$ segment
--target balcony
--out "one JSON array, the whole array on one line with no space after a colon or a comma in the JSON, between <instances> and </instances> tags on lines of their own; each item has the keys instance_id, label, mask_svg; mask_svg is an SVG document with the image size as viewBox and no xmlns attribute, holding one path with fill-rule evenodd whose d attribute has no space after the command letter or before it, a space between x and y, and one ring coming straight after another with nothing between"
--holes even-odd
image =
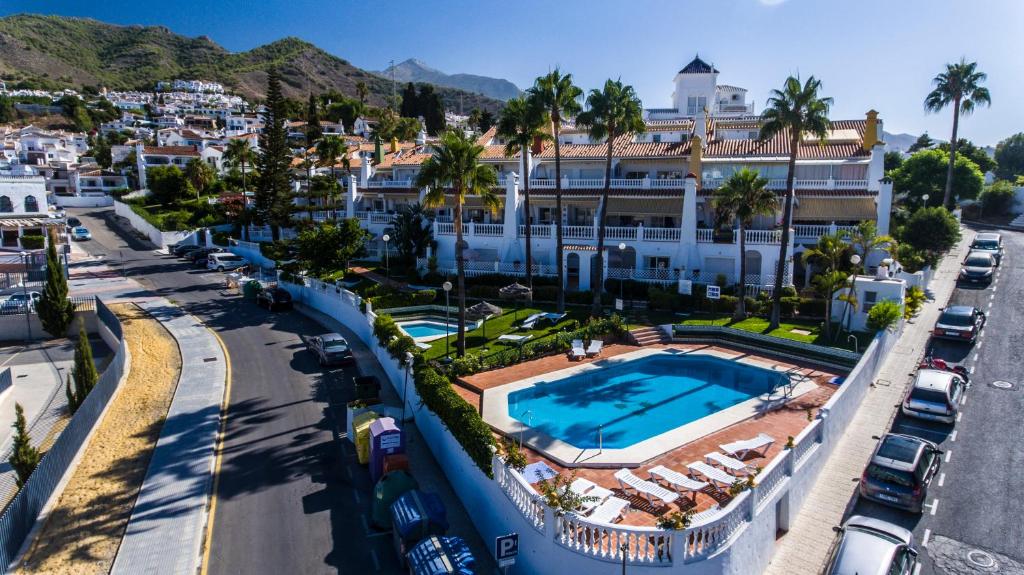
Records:
<instances>
[{"instance_id":1,"label":"balcony","mask_svg":"<svg viewBox=\"0 0 1024 575\"><path fill-rule=\"evenodd\" d=\"M867 190L867 179L840 180L828 179L796 179L794 182L794 190ZM724 182L725 178L706 178L702 180L702 187L705 189L718 189ZM768 179L767 189L782 191L786 191L786 179Z\"/></svg>"},{"instance_id":2,"label":"balcony","mask_svg":"<svg viewBox=\"0 0 1024 575\"><path fill-rule=\"evenodd\" d=\"M619 178L612 178L609 185L613 189L684 189L684 179ZM563 178L561 187L566 190L579 189L602 189L605 184L605 178ZM531 178L530 183L530 190L555 189L556 179Z\"/></svg>"},{"instance_id":3,"label":"balcony","mask_svg":"<svg viewBox=\"0 0 1024 575\"><path fill-rule=\"evenodd\" d=\"M410 188L414 187L414 181L410 179L405 179L401 180L371 180L367 181L366 188L372 189L391 188Z\"/></svg>"}]
</instances>

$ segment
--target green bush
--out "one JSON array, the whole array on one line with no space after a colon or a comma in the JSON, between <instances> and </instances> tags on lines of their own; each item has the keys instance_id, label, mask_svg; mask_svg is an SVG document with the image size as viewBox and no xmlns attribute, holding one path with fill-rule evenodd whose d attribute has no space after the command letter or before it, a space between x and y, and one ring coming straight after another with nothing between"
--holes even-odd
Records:
<instances>
[{"instance_id":1,"label":"green bush","mask_svg":"<svg viewBox=\"0 0 1024 575\"><path fill-rule=\"evenodd\" d=\"M374 334L380 346L388 350L389 354L405 367L407 353L413 353L414 363L418 362L421 352L413 339L401 331L390 315L378 315L374 323Z\"/></svg>"},{"instance_id":2,"label":"green bush","mask_svg":"<svg viewBox=\"0 0 1024 575\"><path fill-rule=\"evenodd\" d=\"M42 249L45 245L45 238L41 235L23 235L20 239L22 248L27 250Z\"/></svg>"},{"instance_id":3,"label":"green bush","mask_svg":"<svg viewBox=\"0 0 1024 575\"><path fill-rule=\"evenodd\" d=\"M714 306L715 311L721 313L733 313L738 305L738 299L736 296L726 295L721 295L717 301L715 301Z\"/></svg>"},{"instance_id":4,"label":"green bush","mask_svg":"<svg viewBox=\"0 0 1024 575\"><path fill-rule=\"evenodd\" d=\"M894 301L890 300L884 300L873 305L868 313L867 323L868 327L876 331L888 328L893 325L902 317L903 313L900 305Z\"/></svg>"},{"instance_id":5,"label":"green bush","mask_svg":"<svg viewBox=\"0 0 1024 575\"><path fill-rule=\"evenodd\" d=\"M824 318L826 305L826 300L822 298L799 298L798 311L800 316L815 318Z\"/></svg>"},{"instance_id":6,"label":"green bush","mask_svg":"<svg viewBox=\"0 0 1024 575\"><path fill-rule=\"evenodd\" d=\"M780 300L780 312L783 317L793 317L800 303L800 298L795 295L795 290L792 290L794 294L793 296L784 295Z\"/></svg>"},{"instance_id":7,"label":"green bush","mask_svg":"<svg viewBox=\"0 0 1024 575\"><path fill-rule=\"evenodd\" d=\"M414 373L415 388L422 401L433 413L437 415L474 462L489 477L492 473L492 457L496 446L491 429L483 420L477 410L455 392L449 380L429 365L420 363Z\"/></svg>"}]
</instances>

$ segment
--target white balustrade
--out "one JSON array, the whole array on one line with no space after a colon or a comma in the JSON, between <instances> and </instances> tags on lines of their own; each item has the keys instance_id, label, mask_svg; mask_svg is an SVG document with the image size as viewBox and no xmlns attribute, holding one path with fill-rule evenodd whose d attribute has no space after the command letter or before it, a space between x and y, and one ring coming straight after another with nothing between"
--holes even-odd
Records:
<instances>
[{"instance_id":1,"label":"white balustrade","mask_svg":"<svg viewBox=\"0 0 1024 575\"><path fill-rule=\"evenodd\" d=\"M518 509L533 528L542 533L544 532L545 514L546 506L541 495L534 490L517 472L505 466L499 458L495 457L492 463L495 481L501 486L504 492L514 506Z\"/></svg>"},{"instance_id":2,"label":"white balustrade","mask_svg":"<svg viewBox=\"0 0 1024 575\"><path fill-rule=\"evenodd\" d=\"M642 240L651 241L656 241L679 242L681 235L681 228L668 228L644 227L642 230Z\"/></svg>"},{"instance_id":3,"label":"white balustrade","mask_svg":"<svg viewBox=\"0 0 1024 575\"><path fill-rule=\"evenodd\" d=\"M822 420L816 419L794 439L794 446L792 450L792 465L796 468L810 455L815 447L821 442L823 429Z\"/></svg>"},{"instance_id":4,"label":"white balustrade","mask_svg":"<svg viewBox=\"0 0 1024 575\"><path fill-rule=\"evenodd\" d=\"M867 179L848 179L846 180L834 180L834 189L867 189Z\"/></svg>"},{"instance_id":5,"label":"white balustrade","mask_svg":"<svg viewBox=\"0 0 1024 575\"><path fill-rule=\"evenodd\" d=\"M697 243L709 243L713 242L713 238L714 230L710 228L697 228Z\"/></svg>"},{"instance_id":6,"label":"white balustrade","mask_svg":"<svg viewBox=\"0 0 1024 575\"><path fill-rule=\"evenodd\" d=\"M745 230L745 239L748 244L778 244L781 240L781 230Z\"/></svg>"},{"instance_id":7,"label":"white balustrade","mask_svg":"<svg viewBox=\"0 0 1024 575\"><path fill-rule=\"evenodd\" d=\"M824 179L799 179L794 181L794 189L825 189L829 187L830 180Z\"/></svg>"},{"instance_id":8,"label":"white balustrade","mask_svg":"<svg viewBox=\"0 0 1024 575\"><path fill-rule=\"evenodd\" d=\"M634 178L611 178L611 187L619 189L640 189L644 187L644 179ZM600 179L601 185L603 185L603 179Z\"/></svg>"},{"instance_id":9,"label":"white balustrade","mask_svg":"<svg viewBox=\"0 0 1024 575\"><path fill-rule=\"evenodd\" d=\"M685 180L681 179L654 179L650 181L650 187L656 189L683 189Z\"/></svg>"},{"instance_id":10,"label":"white balustrade","mask_svg":"<svg viewBox=\"0 0 1024 575\"><path fill-rule=\"evenodd\" d=\"M857 226L853 225L842 225L840 226L836 226L836 231L843 231L849 234L854 234L857 230Z\"/></svg>"},{"instance_id":11,"label":"white balustrade","mask_svg":"<svg viewBox=\"0 0 1024 575\"><path fill-rule=\"evenodd\" d=\"M830 229L829 225L793 225L794 237L799 238L818 238L829 233Z\"/></svg>"},{"instance_id":12,"label":"white balustrade","mask_svg":"<svg viewBox=\"0 0 1024 575\"><path fill-rule=\"evenodd\" d=\"M477 223L471 228L474 235L481 236L503 236L504 227L503 224L485 224Z\"/></svg>"},{"instance_id":13,"label":"white balustrade","mask_svg":"<svg viewBox=\"0 0 1024 575\"><path fill-rule=\"evenodd\" d=\"M415 186L411 179L404 179L402 180L371 180L367 181L367 188L410 188Z\"/></svg>"},{"instance_id":14,"label":"white balustrade","mask_svg":"<svg viewBox=\"0 0 1024 575\"><path fill-rule=\"evenodd\" d=\"M638 228L636 227L622 227L606 226L605 231L605 238L611 240L636 240Z\"/></svg>"},{"instance_id":15,"label":"white balustrade","mask_svg":"<svg viewBox=\"0 0 1024 575\"><path fill-rule=\"evenodd\" d=\"M702 187L706 189L716 189L720 187L724 182L724 178L706 178L702 180Z\"/></svg>"},{"instance_id":16,"label":"white balustrade","mask_svg":"<svg viewBox=\"0 0 1024 575\"><path fill-rule=\"evenodd\" d=\"M395 214L391 214L382 212L371 212L369 215L369 220L371 224L383 224L385 225L393 223L395 219Z\"/></svg>"},{"instance_id":17,"label":"white balustrade","mask_svg":"<svg viewBox=\"0 0 1024 575\"><path fill-rule=\"evenodd\" d=\"M531 178L529 182L530 189L551 189L555 188L555 180L550 178L546 179L537 179Z\"/></svg>"},{"instance_id":18,"label":"white balustrade","mask_svg":"<svg viewBox=\"0 0 1024 575\"><path fill-rule=\"evenodd\" d=\"M788 472L790 469L788 465L792 455L791 450L784 449L779 456L774 458L756 477L756 486L753 491L755 499L755 505L759 508L763 502L769 499L788 477Z\"/></svg>"},{"instance_id":19,"label":"white balustrade","mask_svg":"<svg viewBox=\"0 0 1024 575\"><path fill-rule=\"evenodd\" d=\"M596 237L594 226L563 226L563 239L591 239Z\"/></svg>"},{"instance_id":20,"label":"white balustrade","mask_svg":"<svg viewBox=\"0 0 1024 575\"><path fill-rule=\"evenodd\" d=\"M440 235L455 235L455 230L454 223L446 222L434 222L435 230L435 234Z\"/></svg>"},{"instance_id":21,"label":"white balustrade","mask_svg":"<svg viewBox=\"0 0 1024 575\"><path fill-rule=\"evenodd\" d=\"M552 226L543 224L535 224L531 226L531 238L549 238L553 237ZM521 224L518 232L520 237L525 237L526 233L526 226Z\"/></svg>"},{"instance_id":22,"label":"white balustrade","mask_svg":"<svg viewBox=\"0 0 1024 575\"><path fill-rule=\"evenodd\" d=\"M622 562L624 552L627 564L644 565L672 565L671 552L674 537L683 537L681 532L668 531L652 528L637 527L594 522L573 513L555 517L555 541L560 545L583 555L587 555L618 563Z\"/></svg>"}]
</instances>

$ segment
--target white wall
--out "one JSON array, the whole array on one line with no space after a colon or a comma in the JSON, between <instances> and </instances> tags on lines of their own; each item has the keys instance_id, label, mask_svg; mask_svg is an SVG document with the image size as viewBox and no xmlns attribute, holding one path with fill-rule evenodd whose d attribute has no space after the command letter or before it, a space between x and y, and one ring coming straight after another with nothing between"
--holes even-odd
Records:
<instances>
[{"instance_id":1,"label":"white wall","mask_svg":"<svg viewBox=\"0 0 1024 575\"><path fill-rule=\"evenodd\" d=\"M66 196L54 195L54 204L60 207L108 207L114 205L114 199L110 196Z\"/></svg>"},{"instance_id":2,"label":"white wall","mask_svg":"<svg viewBox=\"0 0 1024 575\"><path fill-rule=\"evenodd\" d=\"M165 232L161 231L134 212L129 205L114 200L115 212L116 214L127 219L131 227L148 237L149 241L155 245L160 249L164 249L169 245L190 239L196 234L196 230L188 231L183 231Z\"/></svg>"}]
</instances>

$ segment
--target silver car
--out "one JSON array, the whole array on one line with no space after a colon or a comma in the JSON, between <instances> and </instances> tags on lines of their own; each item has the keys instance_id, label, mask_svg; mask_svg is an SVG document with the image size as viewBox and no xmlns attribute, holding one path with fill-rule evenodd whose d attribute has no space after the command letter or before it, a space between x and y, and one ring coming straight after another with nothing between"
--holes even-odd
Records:
<instances>
[{"instance_id":1,"label":"silver car","mask_svg":"<svg viewBox=\"0 0 1024 575\"><path fill-rule=\"evenodd\" d=\"M908 530L887 522L862 516L851 516L843 526L833 528L842 535L842 539L834 551L826 571L826 575L909 575L913 572L918 561L918 553L913 544L913 534Z\"/></svg>"},{"instance_id":2,"label":"silver car","mask_svg":"<svg viewBox=\"0 0 1024 575\"><path fill-rule=\"evenodd\" d=\"M975 251L988 253L993 256L997 266L1001 264L1001 260L1004 250L1001 238L1001 234L997 233L978 233L975 237L970 247L971 251Z\"/></svg>"}]
</instances>

